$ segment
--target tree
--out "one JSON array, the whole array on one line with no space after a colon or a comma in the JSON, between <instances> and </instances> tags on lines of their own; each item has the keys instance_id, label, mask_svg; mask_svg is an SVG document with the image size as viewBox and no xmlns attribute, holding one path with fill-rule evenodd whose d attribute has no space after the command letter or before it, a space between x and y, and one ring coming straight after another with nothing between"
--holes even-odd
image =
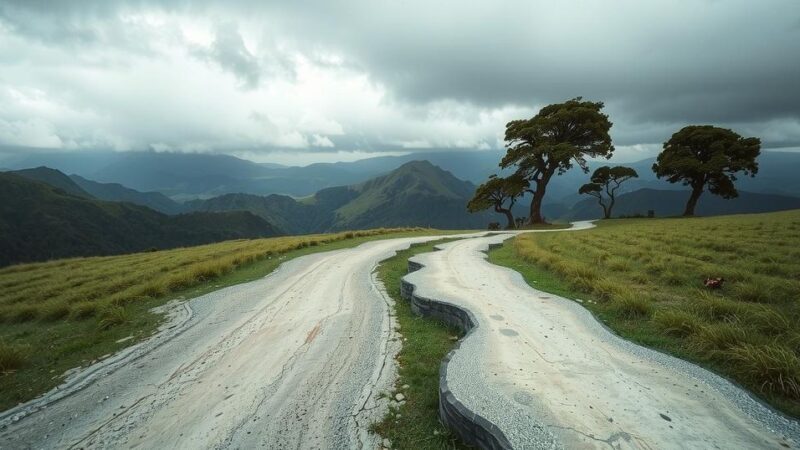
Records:
<instances>
[{"instance_id":1,"label":"tree","mask_svg":"<svg viewBox=\"0 0 800 450\"><path fill-rule=\"evenodd\" d=\"M706 125L704 126L688 126L675 133L664 145L663 149L652 168L658 178L666 177L667 181L671 183L682 182L683 185L691 187L692 191L685 209L684 216L693 216L696 204L707 185L709 192L727 199L739 196L734 184L737 172L743 172L745 176L755 176L758 171L758 164L756 160L760 153L760 139L753 137L744 138L731 130Z\"/></svg>"},{"instance_id":2,"label":"tree","mask_svg":"<svg viewBox=\"0 0 800 450\"><path fill-rule=\"evenodd\" d=\"M634 169L622 166L618 166L611 168L608 166L603 166L595 170L590 179L590 183L585 184L579 188L579 193L593 196L597 198L600 205L603 208L605 220L611 218L612 210L616 200L616 193L622 183L632 178L638 177L637 173ZM607 203L603 196L604 191L609 202Z\"/></svg>"},{"instance_id":3,"label":"tree","mask_svg":"<svg viewBox=\"0 0 800 450\"><path fill-rule=\"evenodd\" d=\"M544 223L541 208L548 184L554 175L561 175L571 168L575 162L585 173L589 173L585 157L610 157L614 149L609 132L611 125L607 115L600 113L604 103L584 101L579 97L563 103L549 105L543 108L531 119L510 121L506 127L505 137L507 153L500 163L501 168L517 167L516 174L528 183L527 192L533 194L530 207L529 224Z\"/></svg>"},{"instance_id":4,"label":"tree","mask_svg":"<svg viewBox=\"0 0 800 450\"><path fill-rule=\"evenodd\" d=\"M507 178L502 178L492 175L487 182L484 183L477 188L474 196L467 205L468 211L473 212L482 211L493 207L495 212L505 214L508 221L507 229L516 229L513 215L511 210L519 197L523 195L527 186L527 182L519 176L513 175ZM508 201L508 207L504 206Z\"/></svg>"}]
</instances>

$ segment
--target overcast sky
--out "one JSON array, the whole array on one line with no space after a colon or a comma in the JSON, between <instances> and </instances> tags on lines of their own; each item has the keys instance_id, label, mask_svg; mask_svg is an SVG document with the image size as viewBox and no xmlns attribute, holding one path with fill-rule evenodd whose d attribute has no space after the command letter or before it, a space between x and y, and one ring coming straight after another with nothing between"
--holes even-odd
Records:
<instances>
[{"instance_id":1,"label":"overcast sky","mask_svg":"<svg viewBox=\"0 0 800 450\"><path fill-rule=\"evenodd\" d=\"M436 149L501 149L505 122L532 116L543 105L577 96L606 102L619 162L651 157L674 131L690 123L722 125L762 139L765 148L800 148L800 3L796 0L679 0L489 1L228 1L4 1L0 2L0 145L62 149L66 151L147 149L231 153L262 161L293 163L354 159L370 155Z\"/></svg>"}]
</instances>

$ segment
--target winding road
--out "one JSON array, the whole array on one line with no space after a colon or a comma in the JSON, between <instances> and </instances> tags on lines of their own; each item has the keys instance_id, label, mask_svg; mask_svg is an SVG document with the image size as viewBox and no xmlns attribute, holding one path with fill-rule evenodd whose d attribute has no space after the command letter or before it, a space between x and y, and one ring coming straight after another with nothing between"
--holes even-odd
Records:
<instances>
[{"instance_id":1,"label":"winding road","mask_svg":"<svg viewBox=\"0 0 800 450\"><path fill-rule=\"evenodd\" d=\"M490 244L502 243L509 235L497 235L456 241L440 246L441 251L419 255L411 259L424 267L403 277L414 287L414 296L454 305L471 312L477 325L447 362L447 384L450 391L467 409L496 425L513 448L753 449L758 448L796 448L800 443L800 423L771 410L728 381L694 365L623 340L601 325L578 303L531 288L517 272L488 263L485 252Z\"/></svg>"},{"instance_id":2,"label":"winding road","mask_svg":"<svg viewBox=\"0 0 800 450\"><path fill-rule=\"evenodd\" d=\"M169 308L171 320L154 337L76 373L60 389L0 415L0 449L45 448L377 448L380 440L367 431L370 423L381 418L388 402L380 394L391 387L396 377L394 358L399 347L389 298L372 274L378 262L411 244L443 238L434 236L373 241L354 248L309 255L288 261L264 279L225 288ZM533 290L515 272L485 262L486 245L508 238L511 234L479 235L443 246L444 250L416 257L426 267L406 276L423 295L471 310L479 324L450 360L447 376L451 391L469 408L497 425L516 448L566 447L571 448L745 448L798 446L798 424L772 412L726 381L692 365L625 342L607 331L576 303Z\"/></svg>"},{"instance_id":3,"label":"winding road","mask_svg":"<svg viewBox=\"0 0 800 450\"><path fill-rule=\"evenodd\" d=\"M395 380L394 356L400 344L394 337L394 319L390 314L389 299L372 275L377 263L413 243L439 239L443 236L377 240L353 248L309 255L286 262L266 278L218 290L173 308L173 320L153 339L74 375L67 395L55 390L40 400L0 415L0 449L44 448L324 448L376 448L378 438L367 431L369 424L383 416L379 394L388 390Z\"/></svg>"}]
</instances>

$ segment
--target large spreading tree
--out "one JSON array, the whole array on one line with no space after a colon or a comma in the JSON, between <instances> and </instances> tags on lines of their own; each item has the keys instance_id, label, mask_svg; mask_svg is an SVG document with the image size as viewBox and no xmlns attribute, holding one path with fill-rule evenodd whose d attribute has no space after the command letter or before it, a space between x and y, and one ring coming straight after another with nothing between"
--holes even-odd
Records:
<instances>
[{"instance_id":1,"label":"large spreading tree","mask_svg":"<svg viewBox=\"0 0 800 450\"><path fill-rule=\"evenodd\" d=\"M527 181L518 176L514 175L507 178L502 178L492 175L488 180L477 188L474 197L468 202L467 206L468 212L477 212L492 208L495 212L504 214L508 222L507 229L512 229L516 228L514 219L512 209L518 198L523 195L527 186Z\"/></svg>"},{"instance_id":2,"label":"large spreading tree","mask_svg":"<svg viewBox=\"0 0 800 450\"><path fill-rule=\"evenodd\" d=\"M563 103L549 105L543 108L531 119L510 121L506 127L505 140L507 148L507 153L500 163L501 168L516 167L516 174L528 183L527 191L532 194L528 224L544 223L541 208L548 184L554 175L561 175L576 164L588 174L586 157L603 157L610 158L614 150L609 132L612 125L607 115L602 113L603 103L586 101L579 97Z\"/></svg>"},{"instance_id":3,"label":"large spreading tree","mask_svg":"<svg viewBox=\"0 0 800 450\"><path fill-rule=\"evenodd\" d=\"M692 189L683 216L693 216L697 202L706 187L712 193L727 199L738 197L738 193L734 185L737 173L741 172L746 176L754 176L758 171L758 164L756 160L760 153L760 139L753 137L744 138L732 130L707 125L703 126L688 126L675 133L664 145L663 149L652 168L658 178L666 177L667 181L671 183L681 182Z\"/></svg>"},{"instance_id":4,"label":"large spreading tree","mask_svg":"<svg viewBox=\"0 0 800 450\"><path fill-rule=\"evenodd\" d=\"M590 179L590 183L585 184L579 188L579 193L593 196L597 198L599 203L603 210L605 219L611 218L612 210L615 204L617 191L624 182L632 178L638 177L637 173L633 168L621 166L610 167L608 166L602 166L595 170Z\"/></svg>"}]
</instances>

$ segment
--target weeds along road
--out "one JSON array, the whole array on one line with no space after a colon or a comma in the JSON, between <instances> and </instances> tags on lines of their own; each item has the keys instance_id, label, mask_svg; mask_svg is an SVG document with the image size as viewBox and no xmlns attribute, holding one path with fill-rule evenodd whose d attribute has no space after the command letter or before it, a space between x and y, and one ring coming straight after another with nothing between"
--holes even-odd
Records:
<instances>
[{"instance_id":1,"label":"weeds along road","mask_svg":"<svg viewBox=\"0 0 800 450\"><path fill-rule=\"evenodd\" d=\"M443 238L442 236L373 241L355 248L308 255L287 262L266 278L216 291L190 301L191 319L164 332L176 335L134 359L135 352L110 373L101 364L87 369L102 373L94 383L25 417L10 417L0 429L0 448L202 448L375 448L365 427L383 414L375 408L377 392L386 390L394 382L391 319L385 297L371 276L377 263L412 243Z\"/></svg>"},{"instance_id":2,"label":"weeds along road","mask_svg":"<svg viewBox=\"0 0 800 450\"><path fill-rule=\"evenodd\" d=\"M686 448L702 449L797 448L800 443L800 424L770 410L730 383L694 365L633 344L612 334L577 303L532 289L517 272L488 263L484 252L489 244L500 242L508 237L500 235L457 241L440 246L443 250L411 258L425 266L403 278L416 286L415 295L454 304L473 312L478 325L464 340L448 364L447 379L450 390L466 407L497 425L515 448L626 448L649 449Z\"/></svg>"}]
</instances>

